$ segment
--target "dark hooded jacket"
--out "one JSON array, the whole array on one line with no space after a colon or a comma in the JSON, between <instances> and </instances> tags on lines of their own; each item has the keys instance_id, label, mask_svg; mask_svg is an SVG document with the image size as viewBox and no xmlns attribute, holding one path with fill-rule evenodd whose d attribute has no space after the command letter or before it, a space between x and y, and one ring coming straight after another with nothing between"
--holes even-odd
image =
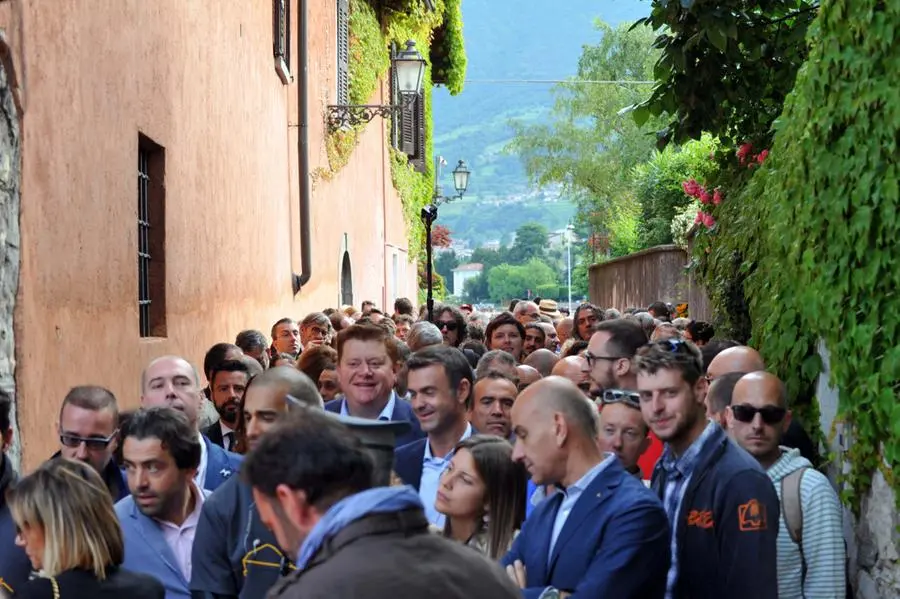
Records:
<instances>
[{"instance_id":1,"label":"dark hooded jacket","mask_svg":"<svg viewBox=\"0 0 900 599\"><path fill-rule=\"evenodd\" d=\"M29 579L32 571L30 561L22 548L15 545L16 528L11 516L5 497L7 490L16 479L16 474L8 457L0 452L0 589L11 593L22 587Z\"/></svg>"}]
</instances>

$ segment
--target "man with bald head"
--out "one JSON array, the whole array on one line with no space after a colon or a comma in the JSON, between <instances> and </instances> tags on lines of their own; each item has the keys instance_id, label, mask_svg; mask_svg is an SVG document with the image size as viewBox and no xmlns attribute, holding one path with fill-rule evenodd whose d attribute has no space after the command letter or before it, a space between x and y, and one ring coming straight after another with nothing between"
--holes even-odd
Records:
<instances>
[{"instance_id":1,"label":"man with bald head","mask_svg":"<svg viewBox=\"0 0 900 599\"><path fill-rule=\"evenodd\" d=\"M778 521L777 553L778 565L778 597L788 599L808 597L839 599L844 597L846 589L845 565L845 550L842 531L842 509L837 494L826 477L815 469L809 461L801 456L799 450L786 448L780 443L792 418L788 409L786 388L779 378L767 372L757 371L745 375L735 384L731 404L726 410L726 421L730 436L759 462L768 474L777 492L782 514Z\"/></svg>"},{"instance_id":2,"label":"man with bald head","mask_svg":"<svg viewBox=\"0 0 900 599\"><path fill-rule=\"evenodd\" d=\"M539 381L542 377L538 370L530 366L523 364L516 366L516 371L519 382L519 392L522 392L535 382Z\"/></svg>"},{"instance_id":3,"label":"man with bald head","mask_svg":"<svg viewBox=\"0 0 900 599\"><path fill-rule=\"evenodd\" d=\"M670 556L668 522L661 503L643 484L625 471L615 455L601 453L596 442L597 432L596 408L570 380L552 376L535 383L519 396L512 409L513 432L517 435L512 458L524 464L536 485L556 485L559 489L540 504L526 521L511 550L501 561L526 598L552 597L614 597L618 599L663 599Z\"/></svg>"},{"instance_id":4,"label":"man with bald head","mask_svg":"<svg viewBox=\"0 0 900 599\"><path fill-rule=\"evenodd\" d=\"M199 417L205 398L201 389L197 371L186 359L176 356L163 356L152 361L143 372L141 378L141 407L146 408L159 406L172 408L184 413L201 441L201 459L194 481L199 488L214 491L238 470L242 459L240 455L226 451L201 434L199 430Z\"/></svg>"},{"instance_id":5,"label":"man with bald head","mask_svg":"<svg viewBox=\"0 0 900 599\"><path fill-rule=\"evenodd\" d=\"M550 375L559 358L551 351L545 348L541 348L535 350L526 357L523 363L536 369L542 377L546 377Z\"/></svg>"},{"instance_id":6,"label":"man with bald head","mask_svg":"<svg viewBox=\"0 0 900 599\"><path fill-rule=\"evenodd\" d=\"M262 523L254 502L251 487L236 476L226 482L204 502L192 551L192 574L190 585L193 599L221 599L226 598L255 599L263 597L281 576L292 569L291 561L294 556L284 556L272 532ZM246 434L246 447L252 450L263 434L290 412L305 408L322 409L324 404L315 383L299 370L285 365L270 369L252 379L241 402L241 419L238 427Z\"/></svg>"},{"instance_id":7,"label":"man with bald head","mask_svg":"<svg viewBox=\"0 0 900 599\"><path fill-rule=\"evenodd\" d=\"M557 332L559 344L562 345L572 337L574 326L574 320L570 317L566 317L559 321L555 327Z\"/></svg>"},{"instance_id":8,"label":"man with bald head","mask_svg":"<svg viewBox=\"0 0 900 599\"><path fill-rule=\"evenodd\" d=\"M766 370L766 366L758 351L748 346L735 346L723 350L714 357L707 368L706 379L711 383L723 375L729 373L748 373ZM803 427L797 422L790 420L782 441L785 446L799 449L802 456L815 465L819 462L818 452L815 445Z\"/></svg>"},{"instance_id":9,"label":"man with bald head","mask_svg":"<svg viewBox=\"0 0 900 599\"><path fill-rule=\"evenodd\" d=\"M553 368L551 375L565 378L573 382L582 392L586 397L590 397L589 393L591 385L590 377L587 371L586 360L581 356L569 356L559 360Z\"/></svg>"}]
</instances>

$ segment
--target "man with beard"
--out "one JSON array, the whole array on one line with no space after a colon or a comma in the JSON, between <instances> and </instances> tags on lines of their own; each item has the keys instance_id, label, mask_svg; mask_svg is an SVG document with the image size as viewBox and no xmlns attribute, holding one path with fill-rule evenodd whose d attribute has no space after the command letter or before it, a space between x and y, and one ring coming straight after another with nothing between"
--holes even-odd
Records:
<instances>
[{"instance_id":1,"label":"man with beard","mask_svg":"<svg viewBox=\"0 0 900 599\"><path fill-rule=\"evenodd\" d=\"M190 586L193 599L261 599L283 574L291 571L293 555L285 556L271 532L261 521L249 485L236 476L227 481L204 503L192 552L193 570ZM256 377L249 384L240 407L243 414L243 425L249 450L254 450L263 434L298 406L322 410L323 403L314 383L302 372L290 367L275 367Z\"/></svg>"},{"instance_id":2,"label":"man with beard","mask_svg":"<svg viewBox=\"0 0 900 599\"><path fill-rule=\"evenodd\" d=\"M238 419L239 407L239 402L247 386L250 377L249 370L246 364L238 360L227 360L214 366L210 373L210 397L219 416L219 421L204 429L201 433L212 442L228 451L234 451L235 445L235 427Z\"/></svg>"},{"instance_id":3,"label":"man with beard","mask_svg":"<svg viewBox=\"0 0 900 599\"><path fill-rule=\"evenodd\" d=\"M690 342L667 339L648 344L638 351L635 360L641 411L649 427L667 446L653 473L651 486L663 502L671 527L672 562L667 576L666 597L672 599L752 599L778 596L776 569L776 542L779 526L779 505L775 490L766 473L752 457L732 442L718 424L706 418L705 396L707 381L702 375L703 362L700 351Z\"/></svg>"},{"instance_id":4,"label":"man with beard","mask_svg":"<svg viewBox=\"0 0 900 599\"><path fill-rule=\"evenodd\" d=\"M241 475L252 486L254 499L263 521L272 529L280 547L296 561L297 569L277 584L268 595L285 599L331 597L373 599L434 596L443 599L516 599L519 594L498 568L469 547L431 533L418 496L406 486L390 487L378 486L373 456L354 434L335 419L312 409L275 425L249 455ZM392 443L389 439L385 444L389 452ZM454 348L441 348L456 353Z\"/></svg>"},{"instance_id":5,"label":"man with beard","mask_svg":"<svg viewBox=\"0 0 900 599\"><path fill-rule=\"evenodd\" d=\"M190 598L189 583L192 573L191 551L206 493L195 484L194 477L200 462L201 444L185 415L166 406L136 411L125 424L122 432L124 465L131 495L116 504L116 511L123 533L125 555L122 567L131 571L152 575L164 585L167 599Z\"/></svg>"}]
</instances>

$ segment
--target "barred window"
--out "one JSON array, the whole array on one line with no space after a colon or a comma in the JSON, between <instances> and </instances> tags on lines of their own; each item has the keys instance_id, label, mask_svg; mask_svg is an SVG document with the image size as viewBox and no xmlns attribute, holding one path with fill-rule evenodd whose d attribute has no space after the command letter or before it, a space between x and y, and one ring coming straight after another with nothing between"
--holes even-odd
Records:
<instances>
[{"instance_id":1,"label":"barred window","mask_svg":"<svg viewBox=\"0 0 900 599\"><path fill-rule=\"evenodd\" d=\"M165 163L164 149L144 135L139 135L138 152L137 228L138 238L138 299L139 329L141 337L166 337L165 266L165 187L164 183Z\"/></svg>"}]
</instances>

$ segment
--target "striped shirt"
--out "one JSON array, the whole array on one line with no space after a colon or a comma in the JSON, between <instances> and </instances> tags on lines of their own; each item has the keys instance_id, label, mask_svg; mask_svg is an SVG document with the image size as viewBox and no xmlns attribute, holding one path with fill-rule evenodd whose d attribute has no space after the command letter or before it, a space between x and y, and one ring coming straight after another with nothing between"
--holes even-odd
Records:
<instances>
[{"instance_id":1,"label":"striped shirt","mask_svg":"<svg viewBox=\"0 0 900 599\"><path fill-rule=\"evenodd\" d=\"M842 508L837 495L829 480L821 473L811 467L810 462L801 456L799 450L782 447L782 456L767 471L775 487L779 501L783 505L781 481L784 477L800 468L808 468L802 475L800 487L800 502L802 514L802 554L798 545L792 540L783 515L779 520L779 530L777 540L778 599L800 599L806 598L827 599L844 599L846 594L845 549L842 525ZM806 566L805 579L803 571L804 561Z\"/></svg>"}]
</instances>

